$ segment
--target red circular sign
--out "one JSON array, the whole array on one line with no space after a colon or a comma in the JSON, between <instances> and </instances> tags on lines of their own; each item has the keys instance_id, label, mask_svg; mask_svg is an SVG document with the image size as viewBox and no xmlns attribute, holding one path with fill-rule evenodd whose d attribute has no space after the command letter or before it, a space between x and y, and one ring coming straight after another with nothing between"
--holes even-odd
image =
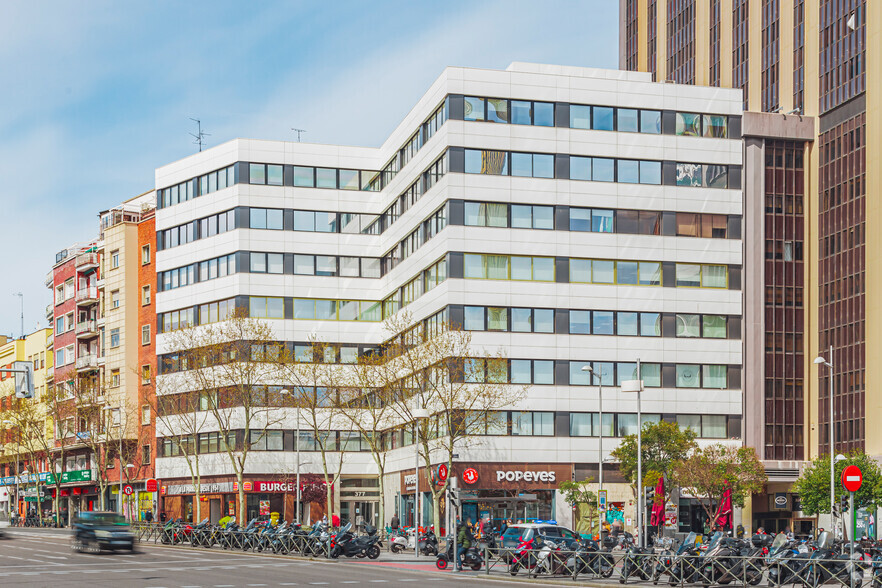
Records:
<instances>
[{"instance_id":1,"label":"red circular sign","mask_svg":"<svg viewBox=\"0 0 882 588\"><path fill-rule=\"evenodd\" d=\"M463 471L462 477L463 481L467 484L473 484L477 483L478 479L478 473L476 469L472 468L468 468Z\"/></svg>"},{"instance_id":2,"label":"red circular sign","mask_svg":"<svg viewBox=\"0 0 882 588\"><path fill-rule=\"evenodd\" d=\"M134 492L134 488L130 485L125 485L123 488L123 493L128 496L131 496Z\"/></svg>"},{"instance_id":3,"label":"red circular sign","mask_svg":"<svg viewBox=\"0 0 882 588\"><path fill-rule=\"evenodd\" d=\"M440 464L437 468L436 478L439 483L445 482L448 476L448 468L446 464Z\"/></svg>"},{"instance_id":4,"label":"red circular sign","mask_svg":"<svg viewBox=\"0 0 882 588\"><path fill-rule=\"evenodd\" d=\"M862 484L862 473L859 467L854 465L850 465L843 470L841 480L844 487L850 492L854 492L858 491Z\"/></svg>"}]
</instances>

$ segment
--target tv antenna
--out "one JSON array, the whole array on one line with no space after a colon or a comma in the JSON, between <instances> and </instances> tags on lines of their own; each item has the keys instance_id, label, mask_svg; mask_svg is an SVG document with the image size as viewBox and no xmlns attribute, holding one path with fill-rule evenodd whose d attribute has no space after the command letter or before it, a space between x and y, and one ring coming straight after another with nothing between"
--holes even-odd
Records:
<instances>
[{"instance_id":1,"label":"tv antenna","mask_svg":"<svg viewBox=\"0 0 882 588\"><path fill-rule=\"evenodd\" d=\"M304 129L295 128L291 128L291 130L297 133L297 143L301 142L301 137L303 133L308 132Z\"/></svg>"},{"instance_id":2,"label":"tv antenna","mask_svg":"<svg viewBox=\"0 0 882 588\"><path fill-rule=\"evenodd\" d=\"M204 137L210 136L210 134L203 132L201 128L201 120L190 117L190 121L191 120L197 123L197 134L190 133L191 136L195 138L194 143L199 146L199 152L201 152L203 148L204 142Z\"/></svg>"},{"instance_id":3,"label":"tv antenna","mask_svg":"<svg viewBox=\"0 0 882 588\"><path fill-rule=\"evenodd\" d=\"M21 309L21 338L24 338L24 312L23 297L23 293L17 292L12 295L20 297Z\"/></svg>"}]
</instances>

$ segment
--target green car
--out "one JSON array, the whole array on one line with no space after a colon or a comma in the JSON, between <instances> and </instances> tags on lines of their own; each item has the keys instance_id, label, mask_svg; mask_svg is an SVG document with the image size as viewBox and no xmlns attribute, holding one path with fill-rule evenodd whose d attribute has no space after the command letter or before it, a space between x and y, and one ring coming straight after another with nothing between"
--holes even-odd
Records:
<instances>
[{"instance_id":1,"label":"green car","mask_svg":"<svg viewBox=\"0 0 882 588\"><path fill-rule=\"evenodd\" d=\"M122 516L114 512L84 511L79 513L72 523L73 535L71 548L76 551L95 553L105 550L113 550L122 549L134 552L134 536L128 524Z\"/></svg>"}]
</instances>

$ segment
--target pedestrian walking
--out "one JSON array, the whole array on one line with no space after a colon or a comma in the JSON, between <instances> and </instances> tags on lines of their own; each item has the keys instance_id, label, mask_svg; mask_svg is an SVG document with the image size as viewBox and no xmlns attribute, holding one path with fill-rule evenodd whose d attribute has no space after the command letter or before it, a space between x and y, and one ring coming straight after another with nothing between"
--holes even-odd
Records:
<instances>
[{"instance_id":1,"label":"pedestrian walking","mask_svg":"<svg viewBox=\"0 0 882 588\"><path fill-rule=\"evenodd\" d=\"M390 528L395 531L397 531L400 527L400 522L399 518L397 514L393 514L393 515L390 522Z\"/></svg>"},{"instance_id":2,"label":"pedestrian walking","mask_svg":"<svg viewBox=\"0 0 882 588\"><path fill-rule=\"evenodd\" d=\"M153 515L152 510L148 510L145 514L145 521L149 523L153 523Z\"/></svg>"}]
</instances>

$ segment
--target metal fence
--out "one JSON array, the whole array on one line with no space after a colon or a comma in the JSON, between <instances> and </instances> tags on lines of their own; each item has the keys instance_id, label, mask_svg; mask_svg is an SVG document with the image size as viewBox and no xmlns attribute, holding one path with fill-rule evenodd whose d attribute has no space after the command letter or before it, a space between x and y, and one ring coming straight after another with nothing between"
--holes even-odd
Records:
<instances>
[{"instance_id":1,"label":"metal fence","mask_svg":"<svg viewBox=\"0 0 882 588\"><path fill-rule=\"evenodd\" d=\"M672 586L700 585L704 587L719 586L756 586L763 582L774 588L795 584L814 588L825 585L859 588L866 582L872 582L874 588L882 588L882 562L873 562L865 555L853 561L846 553L825 560L808 553L786 558L771 558L761 555L676 555L669 553L643 553L622 551L542 550L516 551L512 549L497 549L485 548L483 572L490 575L587 580L597 584L666 584Z\"/></svg>"}]
</instances>

